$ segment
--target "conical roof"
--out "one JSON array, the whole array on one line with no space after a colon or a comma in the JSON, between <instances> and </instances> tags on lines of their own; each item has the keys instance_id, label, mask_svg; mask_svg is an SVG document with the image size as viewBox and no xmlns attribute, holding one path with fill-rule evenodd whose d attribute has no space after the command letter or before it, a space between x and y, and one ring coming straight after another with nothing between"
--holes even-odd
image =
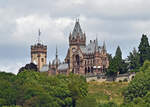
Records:
<instances>
[{"instance_id":1,"label":"conical roof","mask_svg":"<svg viewBox=\"0 0 150 107\"><path fill-rule=\"evenodd\" d=\"M59 58L58 60L58 54L57 45L56 48L56 56L54 60L52 62L53 65L60 64L61 62Z\"/></svg>"},{"instance_id":2,"label":"conical roof","mask_svg":"<svg viewBox=\"0 0 150 107\"><path fill-rule=\"evenodd\" d=\"M82 30L80 26L79 20L77 20L74 27L72 34L72 36L74 36L75 37L79 35L79 36L83 36L83 34Z\"/></svg>"}]
</instances>

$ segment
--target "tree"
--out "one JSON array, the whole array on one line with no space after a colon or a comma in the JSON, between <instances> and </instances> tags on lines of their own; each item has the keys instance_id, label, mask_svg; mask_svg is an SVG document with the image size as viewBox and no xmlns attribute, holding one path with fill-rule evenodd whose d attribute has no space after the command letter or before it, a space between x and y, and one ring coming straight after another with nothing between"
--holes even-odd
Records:
<instances>
[{"instance_id":1,"label":"tree","mask_svg":"<svg viewBox=\"0 0 150 107\"><path fill-rule=\"evenodd\" d=\"M127 72L127 65L123 59L122 58L122 53L120 47L118 46L116 50L115 56L111 59L113 60L110 60L109 66L107 71L106 74L108 76L112 76L113 78L114 81L115 79L115 78L117 75L117 73L123 73Z\"/></svg>"},{"instance_id":2,"label":"tree","mask_svg":"<svg viewBox=\"0 0 150 107\"><path fill-rule=\"evenodd\" d=\"M31 64L26 64L25 66L20 68L18 73L20 73L24 71L24 70L33 71L37 71L37 65L33 64L35 63L29 63Z\"/></svg>"},{"instance_id":3,"label":"tree","mask_svg":"<svg viewBox=\"0 0 150 107\"><path fill-rule=\"evenodd\" d=\"M150 63L149 61L145 61L143 65L140 69L140 72L136 73L136 75L134 79L130 82L128 86L125 90L123 94L124 95L124 99L125 103L130 103L134 101L138 98L142 98L143 99L148 93L149 91L150 93Z\"/></svg>"},{"instance_id":4,"label":"tree","mask_svg":"<svg viewBox=\"0 0 150 107\"><path fill-rule=\"evenodd\" d=\"M71 93L72 103L72 107L76 107L76 101L80 99L81 98L86 96L88 91L87 90L87 84L85 78L77 75L71 74L70 73L69 80L70 80L68 86Z\"/></svg>"},{"instance_id":5,"label":"tree","mask_svg":"<svg viewBox=\"0 0 150 107\"><path fill-rule=\"evenodd\" d=\"M115 55L116 59L117 57L121 62L122 60L122 53L120 47L118 45Z\"/></svg>"},{"instance_id":6,"label":"tree","mask_svg":"<svg viewBox=\"0 0 150 107\"><path fill-rule=\"evenodd\" d=\"M135 47L132 52L131 51L129 57L128 55L129 65L129 69L134 72L135 72L139 71L140 65L140 58L139 54L136 50Z\"/></svg>"},{"instance_id":7,"label":"tree","mask_svg":"<svg viewBox=\"0 0 150 107\"><path fill-rule=\"evenodd\" d=\"M138 48L139 49L140 61L141 66L142 66L145 60L150 60L150 48L148 40L147 35L144 35L143 33L140 44Z\"/></svg>"},{"instance_id":8,"label":"tree","mask_svg":"<svg viewBox=\"0 0 150 107\"><path fill-rule=\"evenodd\" d=\"M5 105L11 105L15 104L16 100L16 90L14 89L13 82L15 81L16 75L15 75L11 73L0 72L0 106Z\"/></svg>"},{"instance_id":9,"label":"tree","mask_svg":"<svg viewBox=\"0 0 150 107\"><path fill-rule=\"evenodd\" d=\"M8 73L0 73L0 106L8 106L17 105L25 107L68 107L76 105L76 101L83 97L87 95L87 84L85 78L81 76L72 74L68 76L64 75L60 75L50 76L44 74L46 73L35 72L32 70L24 70L24 72L21 72L16 75L15 75Z\"/></svg>"},{"instance_id":10,"label":"tree","mask_svg":"<svg viewBox=\"0 0 150 107\"><path fill-rule=\"evenodd\" d=\"M118 68L117 61L114 57L109 63L109 66L106 73L107 76L112 76L113 77L113 81L114 81L116 76L117 76Z\"/></svg>"}]
</instances>

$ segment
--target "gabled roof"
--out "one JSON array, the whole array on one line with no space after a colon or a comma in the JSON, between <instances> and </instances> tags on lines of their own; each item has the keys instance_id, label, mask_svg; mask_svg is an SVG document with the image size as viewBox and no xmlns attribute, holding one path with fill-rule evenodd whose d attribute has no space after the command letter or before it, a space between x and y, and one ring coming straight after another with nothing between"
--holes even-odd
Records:
<instances>
[{"instance_id":1,"label":"gabled roof","mask_svg":"<svg viewBox=\"0 0 150 107\"><path fill-rule=\"evenodd\" d=\"M83 36L83 33L81 28L80 25L79 21L76 21L72 34L72 36L76 37L77 35L82 36Z\"/></svg>"}]
</instances>

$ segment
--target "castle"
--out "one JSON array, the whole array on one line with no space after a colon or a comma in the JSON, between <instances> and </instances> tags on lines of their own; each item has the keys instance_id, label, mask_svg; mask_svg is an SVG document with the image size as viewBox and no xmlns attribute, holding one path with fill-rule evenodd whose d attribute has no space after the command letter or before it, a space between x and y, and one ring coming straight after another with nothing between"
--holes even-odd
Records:
<instances>
[{"instance_id":1,"label":"castle","mask_svg":"<svg viewBox=\"0 0 150 107\"><path fill-rule=\"evenodd\" d=\"M90 42L87 46L86 43L86 34L82 32L81 26L80 25L79 20L77 20L74 27L73 31L70 33L69 38L69 46L68 51L63 63L62 64L58 57L58 52L56 47L56 56L54 60L48 64L46 63L47 57L47 46L44 45L39 42L36 44L31 46L31 62L33 62L37 64L37 67L40 72L47 72L51 75L56 74L67 74L72 73L84 75L89 74L104 74L109 65L108 54L107 54L105 42L104 41L103 46L98 46L98 41L97 37L94 41L90 40Z\"/></svg>"}]
</instances>

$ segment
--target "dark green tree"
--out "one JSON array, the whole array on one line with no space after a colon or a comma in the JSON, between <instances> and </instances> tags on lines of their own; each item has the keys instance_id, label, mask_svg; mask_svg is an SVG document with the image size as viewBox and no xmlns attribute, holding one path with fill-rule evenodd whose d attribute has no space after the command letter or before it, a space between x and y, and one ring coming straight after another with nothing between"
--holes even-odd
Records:
<instances>
[{"instance_id":1,"label":"dark green tree","mask_svg":"<svg viewBox=\"0 0 150 107\"><path fill-rule=\"evenodd\" d=\"M112 76L114 81L115 79L115 78L117 75L118 68L117 61L114 57L109 63L109 68L107 70L106 75L108 76Z\"/></svg>"},{"instance_id":2,"label":"dark green tree","mask_svg":"<svg viewBox=\"0 0 150 107\"><path fill-rule=\"evenodd\" d=\"M86 96L87 96L87 91L88 93L87 88L88 86L84 77L76 75L70 74L69 77L69 82L68 86L71 93L72 103L72 107L76 107L76 104L77 100L78 100Z\"/></svg>"},{"instance_id":3,"label":"dark green tree","mask_svg":"<svg viewBox=\"0 0 150 107\"><path fill-rule=\"evenodd\" d=\"M121 46L118 46L116 51L115 56L121 63L122 60L122 53L120 47Z\"/></svg>"},{"instance_id":4,"label":"dark green tree","mask_svg":"<svg viewBox=\"0 0 150 107\"><path fill-rule=\"evenodd\" d=\"M26 70L27 71L33 71L37 72L37 65L33 64L35 63L29 63L31 64L26 64L25 66L20 68L18 73L20 73Z\"/></svg>"},{"instance_id":5,"label":"dark green tree","mask_svg":"<svg viewBox=\"0 0 150 107\"><path fill-rule=\"evenodd\" d=\"M112 60L110 60L109 67L106 73L107 76L112 76L113 78L113 80L115 80L115 76L116 77L118 73L123 73L127 72L127 65L123 59L122 58L122 53L120 48L118 45L114 58L113 56Z\"/></svg>"},{"instance_id":6,"label":"dark green tree","mask_svg":"<svg viewBox=\"0 0 150 107\"><path fill-rule=\"evenodd\" d=\"M140 56L138 52L137 52L135 48L134 48L132 52L130 52L130 55L128 57L129 63L129 67L130 71L135 72L139 71L140 65Z\"/></svg>"},{"instance_id":7,"label":"dark green tree","mask_svg":"<svg viewBox=\"0 0 150 107\"><path fill-rule=\"evenodd\" d=\"M140 44L138 48L139 49L140 61L141 66L142 66L145 60L150 60L150 49L149 42L147 37L148 36L143 34L141 40Z\"/></svg>"},{"instance_id":8,"label":"dark green tree","mask_svg":"<svg viewBox=\"0 0 150 107\"><path fill-rule=\"evenodd\" d=\"M16 75L15 75L11 73L0 72L0 106L5 105L14 105L16 101L16 90L14 89L15 87L13 85L14 80L15 82Z\"/></svg>"}]
</instances>

